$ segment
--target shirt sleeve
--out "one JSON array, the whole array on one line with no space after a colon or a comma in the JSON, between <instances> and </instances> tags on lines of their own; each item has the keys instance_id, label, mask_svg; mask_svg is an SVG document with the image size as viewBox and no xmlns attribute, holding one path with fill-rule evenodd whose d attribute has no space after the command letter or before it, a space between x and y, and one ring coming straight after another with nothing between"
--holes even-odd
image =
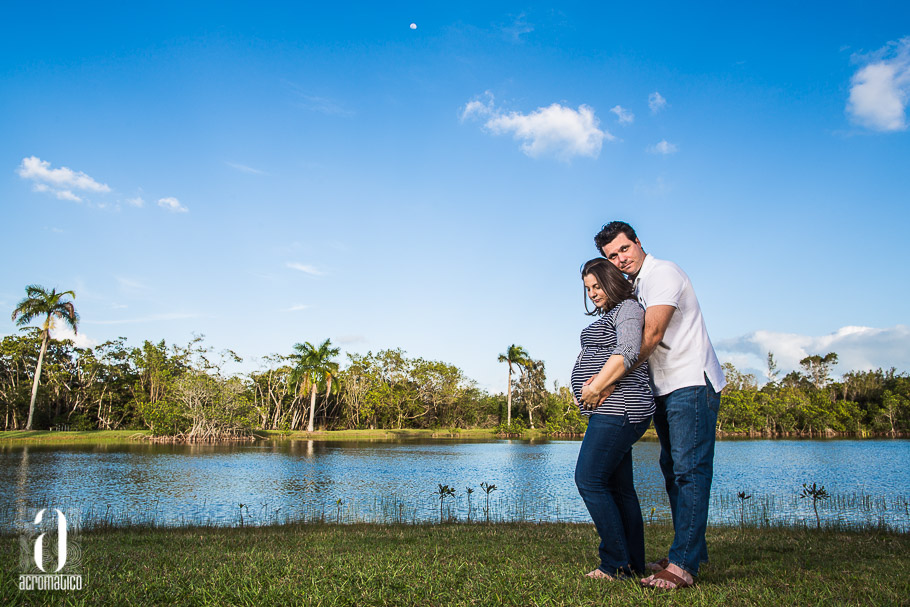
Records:
<instances>
[{"instance_id":1,"label":"shirt sleeve","mask_svg":"<svg viewBox=\"0 0 910 607\"><path fill-rule=\"evenodd\" d=\"M620 303L614 318L614 324L616 332L617 344L611 355L618 354L622 356L625 369L631 368L638 360L642 338L642 331L644 320L644 311L641 305L632 299Z\"/></svg>"},{"instance_id":2,"label":"shirt sleeve","mask_svg":"<svg viewBox=\"0 0 910 607\"><path fill-rule=\"evenodd\" d=\"M644 305L648 307L658 305L669 305L679 309L680 300L686 284L686 277L669 265L661 265L653 269L642 283L640 292Z\"/></svg>"}]
</instances>

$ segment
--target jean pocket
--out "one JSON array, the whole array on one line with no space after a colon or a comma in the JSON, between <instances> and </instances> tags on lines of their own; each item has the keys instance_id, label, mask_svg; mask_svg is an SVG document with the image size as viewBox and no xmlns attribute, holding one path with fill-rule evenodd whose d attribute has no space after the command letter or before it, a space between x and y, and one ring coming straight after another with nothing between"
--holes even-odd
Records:
<instances>
[{"instance_id":1,"label":"jean pocket","mask_svg":"<svg viewBox=\"0 0 910 607\"><path fill-rule=\"evenodd\" d=\"M718 414L719 412L720 401L721 399L720 395L706 389L706 402L707 406L713 413Z\"/></svg>"}]
</instances>

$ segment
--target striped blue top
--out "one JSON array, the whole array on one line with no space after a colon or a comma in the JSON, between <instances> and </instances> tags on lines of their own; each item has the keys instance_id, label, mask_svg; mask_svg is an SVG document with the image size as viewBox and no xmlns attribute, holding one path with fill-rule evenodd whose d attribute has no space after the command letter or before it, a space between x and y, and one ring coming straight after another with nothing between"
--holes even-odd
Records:
<instances>
[{"instance_id":1,"label":"striped blue top","mask_svg":"<svg viewBox=\"0 0 910 607\"><path fill-rule=\"evenodd\" d=\"M609 398L594 410L587 410L581 407L581 391L585 381L599 373L608 359L615 354L622 355L627 369L637 362L640 350L645 309L634 299L626 299L581 331L581 350L571 374L571 385L582 415L600 414L615 415L628 415L629 421L635 423L645 420L654 413L655 405L650 385L647 361L620 379Z\"/></svg>"}]
</instances>

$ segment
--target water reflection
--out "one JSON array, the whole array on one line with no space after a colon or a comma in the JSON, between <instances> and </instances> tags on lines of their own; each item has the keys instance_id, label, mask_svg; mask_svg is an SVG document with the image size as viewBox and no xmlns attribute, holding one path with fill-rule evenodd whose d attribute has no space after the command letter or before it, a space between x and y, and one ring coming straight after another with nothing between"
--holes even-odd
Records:
<instances>
[{"instance_id":1,"label":"water reflection","mask_svg":"<svg viewBox=\"0 0 910 607\"><path fill-rule=\"evenodd\" d=\"M588 521L588 515L572 481L579 441L473 441L449 440L338 441L276 441L253 444L189 445L140 443L0 448L0 529L8 531L38 508L57 507L80 511L85 522L238 525L242 503L244 524L261 524L293 520L390 521L418 522L440 519L440 496L432 494L440 483L456 488L455 498L444 501L443 515L465 520L469 515L467 487L473 488L471 517L480 519L486 498L479 486L483 482L498 486L490 498L492 520ZM820 507L826 520L879 522L903 529L910 528L907 487L910 480L910 440L781 441L722 441L717 444L711 517L714 522L738 522L740 514L736 493L743 490L754 496L745 513L756 521L808 522L811 508L796 497L802 482L822 484L841 500ZM641 441L633 448L636 482L645 517L670 518L657 458L660 446L653 441Z\"/></svg>"}]
</instances>

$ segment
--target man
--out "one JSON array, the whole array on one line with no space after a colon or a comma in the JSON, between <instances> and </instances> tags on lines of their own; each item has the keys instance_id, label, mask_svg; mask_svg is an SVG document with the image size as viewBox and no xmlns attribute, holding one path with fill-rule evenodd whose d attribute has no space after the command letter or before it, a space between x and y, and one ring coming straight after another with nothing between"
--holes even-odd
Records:
<instances>
[{"instance_id":1,"label":"man","mask_svg":"<svg viewBox=\"0 0 910 607\"><path fill-rule=\"evenodd\" d=\"M661 446L660 466L664 476L672 514L675 536L667 557L650 565L659 572L641 581L643 585L664 588L683 588L693 584L701 562L708 559L705 537L713 462L719 393L726 383L721 367L709 338L699 305L689 278L676 264L646 254L633 228L627 223L615 221L606 225L595 237L596 248L611 262L632 280L635 295L646 310L639 362L648 360L656 405L654 423ZM598 402L610 394L612 386L590 397Z\"/></svg>"}]
</instances>

